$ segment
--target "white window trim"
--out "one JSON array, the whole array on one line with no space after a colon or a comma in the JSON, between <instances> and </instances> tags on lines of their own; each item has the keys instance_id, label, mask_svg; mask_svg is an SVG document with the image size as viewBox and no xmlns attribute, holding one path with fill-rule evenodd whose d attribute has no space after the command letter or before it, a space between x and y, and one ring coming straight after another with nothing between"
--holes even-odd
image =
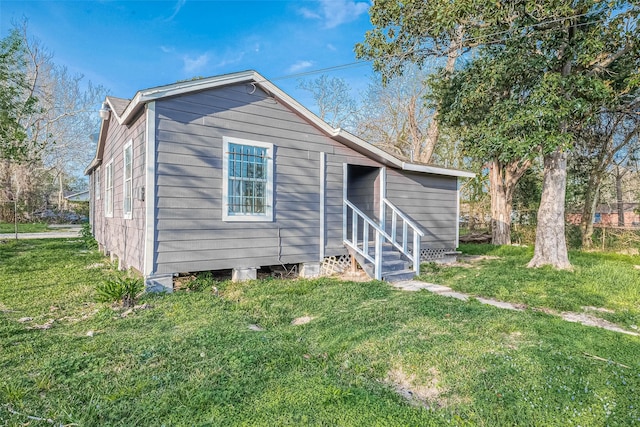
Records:
<instances>
[{"instance_id":1,"label":"white window trim","mask_svg":"<svg viewBox=\"0 0 640 427\"><path fill-rule=\"evenodd\" d=\"M101 198L101 176L100 178L101 168L99 167L95 169L94 176L94 196L96 200L100 200Z\"/></svg>"},{"instance_id":2,"label":"white window trim","mask_svg":"<svg viewBox=\"0 0 640 427\"><path fill-rule=\"evenodd\" d=\"M132 140L131 140L123 146L123 182L122 186L123 202L123 219L132 219L133 203L133 157ZM130 177L129 180L131 184L131 190L129 195L130 203L130 212L125 211L126 201L126 187L127 183L126 174L126 156L125 154L127 149L131 149Z\"/></svg>"},{"instance_id":3,"label":"white window trim","mask_svg":"<svg viewBox=\"0 0 640 427\"><path fill-rule=\"evenodd\" d=\"M223 184L222 201L222 220L226 222L273 222L274 189L273 187L274 177L274 165L273 161L274 153L274 145L270 143L223 136L223 161L222 180ZM267 149L267 183L265 191L267 196L265 214L229 214L228 197L228 188L229 182L228 171L229 143L259 147Z\"/></svg>"},{"instance_id":4,"label":"white window trim","mask_svg":"<svg viewBox=\"0 0 640 427\"><path fill-rule=\"evenodd\" d=\"M104 207L105 217L109 218L113 217L114 203L114 185L113 162L113 158L105 165L105 180L104 178L105 188ZM109 182L107 176L110 172L111 178L111 185L109 188ZM110 191L110 197L106 194Z\"/></svg>"}]
</instances>

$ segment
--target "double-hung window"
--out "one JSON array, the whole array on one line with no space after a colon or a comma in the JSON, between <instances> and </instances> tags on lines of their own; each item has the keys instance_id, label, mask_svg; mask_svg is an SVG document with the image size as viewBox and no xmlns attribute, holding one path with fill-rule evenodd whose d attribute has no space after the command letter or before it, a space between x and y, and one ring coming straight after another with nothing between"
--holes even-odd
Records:
<instances>
[{"instance_id":1,"label":"double-hung window","mask_svg":"<svg viewBox=\"0 0 640 427\"><path fill-rule=\"evenodd\" d=\"M133 192L132 183L133 160L132 158L133 154L132 149L132 141L130 141L124 146L123 161L123 217L126 219L132 219Z\"/></svg>"},{"instance_id":2,"label":"double-hung window","mask_svg":"<svg viewBox=\"0 0 640 427\"><path fill-rule=\"evenodd\" d=\"M113 217L113 159L106 165L105 170L105 217Z\"/></svg>"},{"instance_id":3,"label":"double-hung window","mask_svg":"<svg viewBox=\"0 0 640 427\"><path fill-rule=\"evenodd\" d=\"M273 144L227 137L223 137L223 221L273 221Z\"/></svg>"}]
</instances>

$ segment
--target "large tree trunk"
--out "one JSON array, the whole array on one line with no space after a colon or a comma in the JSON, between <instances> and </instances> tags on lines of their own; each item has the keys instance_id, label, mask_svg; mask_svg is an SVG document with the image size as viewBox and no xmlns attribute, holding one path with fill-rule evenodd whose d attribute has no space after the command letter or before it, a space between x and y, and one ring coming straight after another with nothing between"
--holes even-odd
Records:
<instances>
[{"instance_id":1,"label":"large tree trunk","mask_svg":"<svg viewBox=\"0 0 640 427\"><path fill-rule=\"evenodd\" d=\"M511 244L511 220L513 196L517 183L522 176L530 166L530 161L527 160L521 163L517 161L504 164L495 158L490 164L489 169L491 204L491 214L492 244L499 245L507 245Z\"/></svg>"},{"instance_id":2,"label":"large tree trunk","mask_svg":"<svg viewBox=\"0 0 640 427\"><path fill-rule=\"evenodd\" d=\"M538 213L538 223L536 231L536 241L533 259L529 262L528 267L539 267L547 264L560 269L567 269L572 268L568 258L565 234L565 208L564 210L567 175L567 154L560 149L544 156L544 174L541 201Z\"/></svg>"},{"instance_id":3,"label":"large tree trunk","mask_svg":"<svg viewBox=\"0 0 640 427\"><path fill-rule=\"evenodd\" d=\"M593 245L592 237L593 233L593 225L596 207L598 202L602 175L599 171L593 171L589 178L588 186L585 193L585 198L580 225L582 237L582 247L589 250Z\"/></svg>"},{"instance_id":4,"label":"large tree trunk","mask_svg":"<svg viewBox=\"0 0 640 427\"><path fill-rule=\"evenodd\" d=\"M592 238L594 229L594 222L595 212L599 195L599 183L597 188L592 194L591 191L587 191L588 198L586 197L581 219L581 231L582 237L581 244L582 248L587 249L591 248L593 246L593 242Z\"/></svg>"},{"instance_id":5,"label":"large tree trunk","mask_svg":"<svg viewBox=\"0 0 640 427\"><path fill-rule=\"evenodd\" d=\"M511 226L512 198L507 193L501 170L498 163L494 161L491 165L489 173L490 181L491 209L491 218L492 244L497 245L511 245Z\"/></svg>"}]
</instances>

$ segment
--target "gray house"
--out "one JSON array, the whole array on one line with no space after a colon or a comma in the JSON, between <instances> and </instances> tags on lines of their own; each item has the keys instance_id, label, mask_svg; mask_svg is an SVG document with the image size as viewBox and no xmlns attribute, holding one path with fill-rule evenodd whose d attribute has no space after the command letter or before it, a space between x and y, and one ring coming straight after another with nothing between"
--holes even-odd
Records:
<instances>
[{"instance_id":1,"label":"gray house","mask_svg":"<svg viewBox=\"0 0 640 427\"><path fill-rule=\"evenodd\" d=\"M441 257L457 248L459 204L458 180L473 173L405 162L343 130L331 127L255 71L248 71L151 88L137 92L132 100L107 97L100 114L102 119L96 156L85 171L91 178L91 226L101 249L119 260L121 268L134 268L144 275L148 287L172 288L172 278L176 273L232 269L235 278L254 278L258 267L300 263L302 276L318 275L320 264L329 257L354 256L372 277L389 280L418 272L420 260Z\"/></svg>"}]
</instances>

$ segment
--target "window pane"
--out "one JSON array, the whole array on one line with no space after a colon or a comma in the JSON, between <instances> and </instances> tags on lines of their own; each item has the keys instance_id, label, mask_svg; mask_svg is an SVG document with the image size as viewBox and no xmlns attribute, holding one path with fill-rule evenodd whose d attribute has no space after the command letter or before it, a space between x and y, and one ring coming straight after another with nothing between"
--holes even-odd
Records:
<instances>
[{"instance_id":1,"label":"window pane","mask_svg":"<svg viewBox=\"0 0 640 427\"><path fill-rule=\"evenodd\" d=\"M268 212L267 182L267 162L268 148L242 144L227 143L228 171L227 201L229 214L264 214Z\"/></svg>"},{"instance_id":2,"label":"window pane","mask_svg":"<svg viewBox=\"0 0 640 427\"><path fill-rule=\"evenodd\" d=\"M259 198L264 198L265 196L265 183L263 182L256 182L255 185L255 196Z\"/></svg>"},{"instance_id":3,"label":"window pane","mask_svg":"<svg viewBox=\"0 0 640 427\"><path fill-rule=\"evenodd\" d=\"M129 181L125 184L124 201L124 212L129 214L132 210L132 194L131 181Z\"/></svg>"},{"instance_id":4,"label":"window pane","mask_svg":"<svg viewBox=\"0 0 640 427\"><path fill-rule=\"evenodd\" d=\"M253 195L253 182L247 181L243 181L243 189L242 196L246 198L254 196Z\"/></svg>"},{"instance_id":5,"label":"window pane","mask_svg":"<svg viewBox=\"0 0 640 427\"><path fill-rule=\"evenodd\" d=\"M265 208L264 204L263 199L258 198L255 202L255 208L254 212L257 213L261 214L265 213Z\"/></svg>"},{"instance_id":6,"label":"window pane","mask_svg":"<svg viewBox=\"0 0 640 427\"><path fill-rule=\"evenodd\" d=\"M242 181L238 180L234 180L233 182L232 180L231 192L230 192L234 197L238 197L241 196L241 192L240 190Z\"/></svg>"},{"instance_id":7,"label":"window pane","mask_svg":"<svg viewBox=\"0 0 640 427\"><path fill-rule=\"evenodd\" d=\"M242 177L245 178L247 177L247 162L243 160L242 165L241 163L242 171Z\"/></svg>"}]
</instances>

